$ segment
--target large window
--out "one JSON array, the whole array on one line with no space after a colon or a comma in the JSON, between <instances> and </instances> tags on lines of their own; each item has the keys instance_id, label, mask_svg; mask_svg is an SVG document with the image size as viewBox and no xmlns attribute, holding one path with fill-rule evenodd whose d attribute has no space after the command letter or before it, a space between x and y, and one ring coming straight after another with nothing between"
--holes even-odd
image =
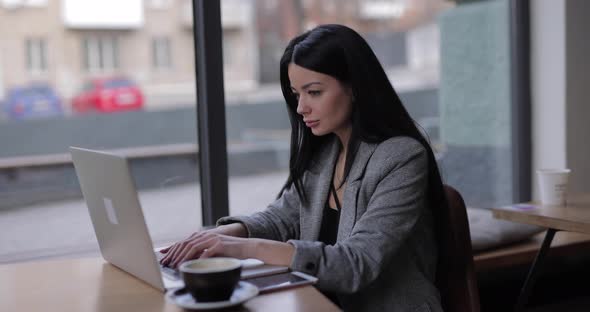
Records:
<instances>
[{"instance_id":1,"label":"large window","mask_svg":"<svg viewBox=\"0 0 590 312\"><path fill-rule=\"evenodd\" d=\"M223 63L230 214L247 214L263 209L274 199L288 176L290 125L279 84L279 60L289 39L321 23L341 23L356 29L372 47L407 109L431 142L446 183L460 189L469 206L492 206L512 202L515 197L511 187L520 169L514 166L515 119L511 97L513 62L510 58L509 0L475 1L458 5L446 0L221 0L221 52L195 54L191 0L142 1L87 1L84 6L73 0L51 1L33 8L0 6L1 22L14 27L0 27L0 148L0 263L45 257L98 252L94 234L67 150L70 145L119 152L128 156L147 222L156 246L181 239L202 225L198 153L207 153L208 158L219 159L225 155L209 154L210 146L197 146L195 58ZM128 105L130 89L139 94L136 105ZM117 105L117 92L125 92L126 105ZM222 169L210 167L203 177L209 179ZM212 86L198 96L222 90L216 86ZM218 124L203 122L215 134ZM44 75L29 75L33 70L44 70ZM219 105L216 101L202 105Z\"/></svg>"},{"instance_id":2,"label":"large window","mask_svg":"<svg viewBox=\"0 0 590 312\"><path fill-rule=\"evenodd\" d=\"M25 1L17 8L0 5L0 24L11 27L0 27L0 156L0 263L50 257L98 253L98 245L68 152L69 145L121 153L128 156L148 227L155 245L166 244L182 238L201 226L200 196L198 172L194 48L191 16L178 20L178 12L190 11L190 1L87 1L51 0L47 1ZM30 6L23 3L44 3L40 6ZM165 72L155 71L153 67L166 68Z\"/></svg>"},{"instance_id":3,"label":"large window","mask_svg":"<svg viewBox=\"0 0 590 312\"><path fill-rule=\"evenodd\" d=\"M514 198L512 183L514 175L511 121L511 76L509 14L509 1L480 1L456 6L454 2L442 0L405 1L401 0L253 1L222 0L223 54L226 59L239 50L240 61L224 62L230 186L230 213L245 214L265 208L279 191L288 174L290 124L279 84L279 60L288 41L299 33L325 23L344 24L358 31L372 47L405 106L432 144L446 183L453 185L463 193L469 206L488 207L512 202Z\"/></svg>"}]
</instances>

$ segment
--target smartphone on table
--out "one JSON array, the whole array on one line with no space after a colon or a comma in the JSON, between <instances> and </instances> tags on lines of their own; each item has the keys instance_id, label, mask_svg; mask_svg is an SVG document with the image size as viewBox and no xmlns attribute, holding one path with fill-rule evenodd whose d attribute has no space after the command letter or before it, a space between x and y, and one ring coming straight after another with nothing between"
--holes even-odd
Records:
<instances>
[{"instance_id":1,"label":"smartphone on table","mask_svg":"<svg viewBox=\"0 0 590 312\"><path fill-rule=\"evenodd\" d=\"M318 280L317 278L307 274L300 272L294 271L290 271L292 272L287 272L276 274L246 279L243 281L253 284L257 286L261 294L285 289L315 284Z\"/></svg>"}]
</instances>

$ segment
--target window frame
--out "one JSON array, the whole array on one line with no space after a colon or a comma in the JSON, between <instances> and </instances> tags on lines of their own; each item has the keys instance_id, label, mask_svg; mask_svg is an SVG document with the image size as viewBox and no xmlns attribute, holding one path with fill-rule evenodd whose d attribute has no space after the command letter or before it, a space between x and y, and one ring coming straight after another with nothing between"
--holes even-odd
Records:
<instances>
[{"instance_id":1,"label":"window frame","mask_svg":"<svg viewBox=\"0 0 590 312\"><path fill-rule=\"evenodd\" d=\"M119 51L118 38L115 36L96 36L90 35L82 38L83 64L84 70L91 73L110 73L120 68L119 59L120 55Z\"/></svg>"},{"instance_id":2,"label":"window frame","mask_svg":"<svg viewBox=\"0 0 590 312\"><path fill-rule=\"evenodd\" d=\"M25 40L25 52L26 64L27 72L32 75L42 74L47 72L48 70L47 40L45 38L37 37L32 37Z\"/></svg>"},{"instance_id":3,"label":"window frame","mask_svg":"<svg viewBox=\"0 0 590 312\"><path fill-rule=\"evenodd\" d=\"M173 66L172 61L172 50L170 37L166 36L158 36L152 38L152 50L152 65L155 70L165 70L172 69Z\"/></svg>"}]
</instances>

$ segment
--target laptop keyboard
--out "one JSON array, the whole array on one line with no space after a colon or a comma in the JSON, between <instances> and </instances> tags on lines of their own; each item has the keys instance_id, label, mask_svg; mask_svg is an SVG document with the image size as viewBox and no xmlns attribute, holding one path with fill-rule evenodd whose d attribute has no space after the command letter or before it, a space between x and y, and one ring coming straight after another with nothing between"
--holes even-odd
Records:
<instances>
[{"instance_id":1,"label":"laptop keyboard","mask_svg":"<svg viewBox=\"0 0 590 312\"><path fill-rule=\"evenodd\" d=\"M169 278L176 280L180 279L180 275L178 271L174 269L160 265L161 270L163 274L164 274Z\"/></svg>"},{"instance_id":2,"label":"laptop keyboard","mask_svg":"<svg viewBox=\"0 0 590 312\"><path fill-rule=\"evenodd\" d=\"M168 278L175 280L179 280L181 277L179 271L175 269L168 267L162 266L164 265L159 264L161 272ZM159 252L160 251L155 251L155 253L158 263L164 256L165 255Z\"/></svg>"}]
</instances>

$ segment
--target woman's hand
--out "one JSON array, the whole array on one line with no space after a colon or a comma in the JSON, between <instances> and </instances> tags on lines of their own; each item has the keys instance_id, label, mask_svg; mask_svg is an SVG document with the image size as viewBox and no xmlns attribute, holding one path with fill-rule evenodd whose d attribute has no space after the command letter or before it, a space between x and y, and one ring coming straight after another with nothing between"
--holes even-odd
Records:
<instances>
[{"instance_id":1,"label":"woman's hand","mask_svg":"<svg viewBox=\"0 0 590 312\"><path fill-rule=\"evenodd\" d=\"M222 233L241 234L246 234L245 228L242 224L243 230L236 227L226 228L219 227L214 229L194 233L190 237L160 251L166 254L160 261L161 264L172 268L177 268L182 262L193 259L217 256L227 256L241 259L250 258L257 258L269 264L281 265L286 266L290 265L294 251L294 247L289 244L275 241L260 239L251 239L231 236Z\"/></svg>"},{"instance_id":2,"label":"woman's hand","mask_svg":"<svg viewBox=\"0 0 590 312\"><path fill-rule=\"evenodd\" d=\"M210 231L196 232L187 239L176 243L167 249L162 251L167 255L161 260L161 264L173 268L177 268L182 262L193 259L200 258L205 258L215 256L227 256L241 259L254 257L256 246L256 240L236 237L220 234Z\"/></svg>"},{"instance_id":3,"label":"woman's hand","mask_svg":"<svg viewBox=\"0 0 590 312\"><path fill-rule=\"evenodd\" d=\"M185 260L182 260L185 258L178 258L182 255L186 255L187 249L194 247L196 242L203 242L203 237L207 235L211 236L213 234L219 234L228 236L245 237L247 236L247 229L242 223L234 223L233 224L223 225L210 229L197 232L194 233L187 238L159 251L167 255L160 260L160 262L163 266L176 267L180 262L176 264L178 260L185 261L191 259L197 258L201 255L202 251Z\"/></svg>"}]
</instances>

